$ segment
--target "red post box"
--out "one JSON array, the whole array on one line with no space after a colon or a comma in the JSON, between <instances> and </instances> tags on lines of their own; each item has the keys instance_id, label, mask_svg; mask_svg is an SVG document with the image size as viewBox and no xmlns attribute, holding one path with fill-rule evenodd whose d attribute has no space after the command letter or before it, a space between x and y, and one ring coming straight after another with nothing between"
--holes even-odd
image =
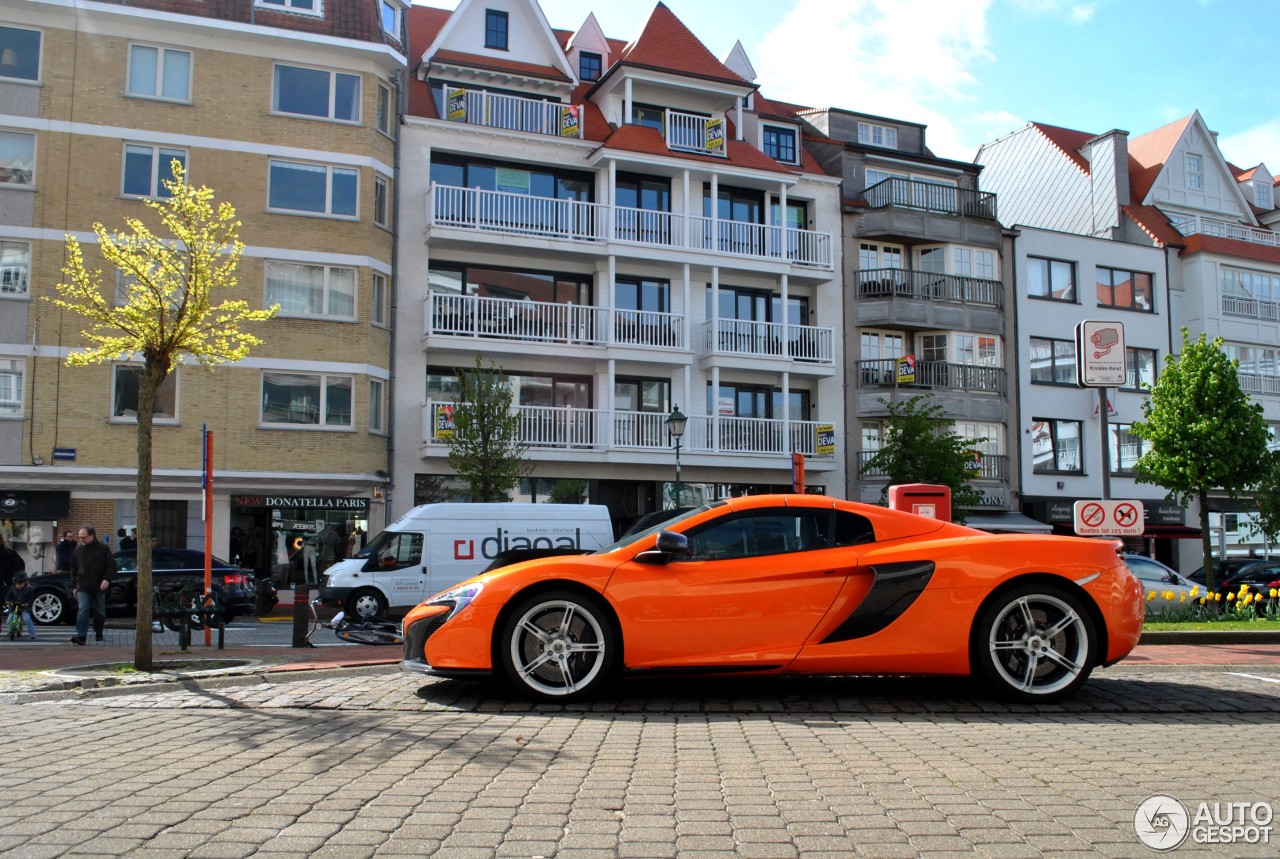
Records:
<instances>
[{"instance_id":1,"label":"red post box","mask_svg":"<svg viewBox=\"0 0 1280 859\"><path fill-rule=\"evenodd\" d=\"M952 521L951 512L951 491L949 486L919 483L890 486L888 491L889 509L901 510L948 522Z\"/></svg>"}]
</instances>

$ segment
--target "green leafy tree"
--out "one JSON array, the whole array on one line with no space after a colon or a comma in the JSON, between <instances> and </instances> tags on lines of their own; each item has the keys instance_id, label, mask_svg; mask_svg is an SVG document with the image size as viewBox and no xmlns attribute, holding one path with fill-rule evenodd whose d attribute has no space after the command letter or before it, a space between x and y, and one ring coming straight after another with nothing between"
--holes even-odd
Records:
<instances>
[{"instance_id":1,"label":"green leafy tree","mask_svg":"<svg viewBox=\"0 0 1280 859\"><path fill-rule=\"evenodd\" d=\"M898 402L881 401L888 408L889 416L884 423L880 449L861 469L861 474L883 474L889 476L889 483L882 489L881 501L887 501L889 485L916 483L944 485L950 488L953 516L957 521L963 521L962 509L981 505L984 495L969 485L975 457L972 441L953 432L954 421L945 417L943 408L922 395Z\"/></svg>"},{"instance_id":2,"label":"green leafy tree","mask_svg":"<svg viewBox=\"0 0 1280 859\"><path fill-rule=\"evenodd\" d=\"M93 226L103 258L126 277L122 303L117 296L113 276L104 290L101 270L86 267L80 245L70 234L66 238L65 282L55 285L59 296L46 299L85 318L91 323L83 335L90 345L68 355L67 366L79 367L139 356L143 362L139 385L137 419L137 600L135 668L146 671L151 669L152 572L150 503L152 479L152 429L156 391L170 372L186 357L206 368L244 359L261 340L240 326L274 317L278 306L263 310L252 310L246 301L229 299L213 304L213 293L237 286L235 273L243 251L235 209L226 201L213 208L213 189L188 185L180 162L172 162L173 179L163 182L171 195L162 202L143 200L144 205L158 214L167 236L158 236L138 218L125 218L128 231L109 231L97 222Z\"/></svg>"},{"instance_id":3,"label":"green leafy tree","mask_svg":"<svg viewBox=\"0 0 1280 859\"><path fill-rule=\"evenodd\" d=\"M1273 544L1279 542L1280 532L1280 451L1270 450L1259 472L1259 478L1254 493L1256 516L1249 524L1248 531L1252 536L1261 536Z\"/></svg>"},{"instance_id":4,"label":"green leafy tree","mask_svg":"<svg viewBox=\"0 0 1280 859\"><path fill-rule=\"evenodd\" d=\"M528 446L520 440L521 417L513 408L513 394L505 376L493 362L486 368L477 354L474 368L460 372L460 387L453 409L453 430L448 439L450 465L469 488L472 502L500 502L509 500L508 492L532 471L524 459Z\"/></svg>"},{"instance_id":5,"label":"green leafy tree","mask_svg":"<svg viewBox=\"0 0 1280 859\"><path fill-rule=\"evenodd\" d=\"M1132 426L1131 433L1150 442L1150 448L1135 465L1137 481L1161 486L1184 508L1193 498L1198 501L1207 590L1214 589L1209 523L1208 492L1216 488L1234 498L1256 485L1263 465L1269 460L1268 447L1269 436L1261 405L1255 404L1241 388L1237 373L1238 362L1226 356L1221 337L1209 342L1203 333L1194 342L1183 327L1181 355L1167 357L1165 367L1143 408L1145 420Z\"/></svg>"}]
</instances>

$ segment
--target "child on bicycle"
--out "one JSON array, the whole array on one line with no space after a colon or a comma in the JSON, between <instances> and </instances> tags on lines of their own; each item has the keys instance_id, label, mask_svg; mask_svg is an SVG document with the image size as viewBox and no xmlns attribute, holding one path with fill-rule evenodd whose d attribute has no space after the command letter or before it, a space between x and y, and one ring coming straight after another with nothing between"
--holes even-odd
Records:
<instances>
[{"instance_id":1,"label":"child on bicycle","mask_svg":"<svg viewBox=\"0 0 1280 859\"><path fill-rule=\"evenodd\" d=\"M13 582L9 588L5 597L5 602L14 613L20 612L29 634L30 638L35 639L36 637L31 609L32 605L33 594L26 572L19 572L14 575Z\"/></svg>"}]
</instances>

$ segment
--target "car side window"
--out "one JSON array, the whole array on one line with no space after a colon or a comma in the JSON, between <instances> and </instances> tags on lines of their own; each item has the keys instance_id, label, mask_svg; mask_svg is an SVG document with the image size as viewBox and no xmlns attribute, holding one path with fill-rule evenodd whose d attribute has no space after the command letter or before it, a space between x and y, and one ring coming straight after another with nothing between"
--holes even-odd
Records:
<instances>
[{"instance_id":1,"label":"car side window","mask_svg":"<svg viewBox=\"0 0 1280 859\"><path fill-rule=\"evenodd\" d=\"M1158 582L1167 582L1167 574L1162 568L1146 560L1134 558L1130 558L1126 562L1133 574L1141 581Z\"/></svg>"},{"instance_id":2,"label":"car side window","mask_svg":"<svg viewBox=\"0 0 1280 859\"><path fill-rule=\"evenodd\" d=\"M773 510L750 511L725 517L688 532L690 552L685 558L689 560L719 560L777 555L865 543L875 539L869 520L854 514L838 514L834 511L802 508L782 508Z\"/></svg>"}]
</instances>

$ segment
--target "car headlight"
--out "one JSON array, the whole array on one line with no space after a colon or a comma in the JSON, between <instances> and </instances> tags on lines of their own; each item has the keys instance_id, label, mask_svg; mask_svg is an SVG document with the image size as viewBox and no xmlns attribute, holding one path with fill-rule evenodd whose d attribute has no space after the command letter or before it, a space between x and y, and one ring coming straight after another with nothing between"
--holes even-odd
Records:
<instances>
[{"instance_id":1,"label":"car headlight","mask_svg":"<svg viewBox=\"0 0 1280 859\"><path fill-rule=\"evenodd\" d=\"M436 595L427 601L428 605L453 605L446 618L450 618L468 605L480 594L484 586L479 582L471 582L451 589Z\"/></svg>"}]
</instances>

